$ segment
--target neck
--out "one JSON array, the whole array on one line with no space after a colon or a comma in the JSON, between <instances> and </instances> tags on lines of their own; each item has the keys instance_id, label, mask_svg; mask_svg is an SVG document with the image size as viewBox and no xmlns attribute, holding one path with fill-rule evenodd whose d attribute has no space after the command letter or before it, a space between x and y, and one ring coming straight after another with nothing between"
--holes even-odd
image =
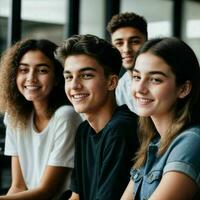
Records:
<instances>
[{"instance_id":1,"label":"neck","mask_svg":"<svg viewBox=\"0 0 200 200\"><path fill-rule=\"evenodd\" d=\"M169 116L165 117L167 116L164 117L160 116L158 117L151 117L154 124L157 130L161 137L163 137L166 133L167 135L167 132L172 123L172 119L171 121L172 118Z\"/></svg>"},{"instance_id":2,"label":"neck","mask_svg":"<svg viewBox=\"0 0 200 200\"><path fill-rule=\"evenodd\" d=\"M37 131L41 132L47 125L49 121L49 117L47 113L47 105L44 106L34 105L34 124L37 130Z\"/></svg>"},{"instance_id":3,"label":"neck","mask_svg":"<svg viewBox=\"0 0 200 200\"><path fill-rule=\"evenodd\" d=\"M100 110L94 113L85 113L84 115L86 119L89 123L92 128L94 129L97 134L102 130L111 119L114 111L117 106L115 101L109 103Z\"/></svg>"}]
</instances>

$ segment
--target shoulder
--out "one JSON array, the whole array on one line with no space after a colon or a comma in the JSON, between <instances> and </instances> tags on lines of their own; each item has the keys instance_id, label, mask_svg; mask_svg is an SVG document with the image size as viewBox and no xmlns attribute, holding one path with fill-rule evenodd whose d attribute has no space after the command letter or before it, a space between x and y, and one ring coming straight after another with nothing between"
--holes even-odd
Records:
<instances>
[{"instance_id":1,"label":"shoulder","mask_svg":"<svg viewBox=\"0 0 200 200\"><path fill-rule=\"evenodd\" d=\"M3 121L6 126L7 124L9 121L9 119L10 121L7 111L4 115Z\"/></svg>"},{"instance_id":2,"label":"shoulder","mask_svg":"<svg viewBox=\"0 0 200 200\"><path fill-rule=\"evenodd\" d=\"M109 122L105 128L108 131L117 132L115 133L124 134L133 134L136 132L137 128L138 121L138 117L136 114L129 110L130 109L126 106L128 105L124 105L117 107L117 108L112 118Z\"/></svg>"},{"instance_id":3,"label":"shoulder","mask_svg":"<svg viewBox=\"0 0 200 200\"><path fill-rule=\"evenodd\" d=\"M76 140L80 141L78 142L82 141L83 143L83 138L85 138L89 137L89 133L91 130L91 128L87 120L83 121L79 124L79 125L76 132L76 138L80 138Z\"/></svg>"},{"instance_id":4,"label":"shoulder","mask_svg":"<svg viewBox=\"0 0 200 200\"><path fill-rule=\"evenodd\" d=\"M128 73L127 71L119 80L118 85L116 89L118 91L120 91L121 88L125 88L130 85L131 79L131 78ZM123 92L122 90L121 92Z\"/></svg>"},{"instance_id":5,"label":"shoulder","mask_svg":"<svg viewBox=\"0 0 200 200\"><path fill-rule=\"evenodd\" d=\"M130 111L130 110L127 105L121 105L123 106L118 106L116 109L110 122L112 124L116 124L114 125L121 124L126 124L133 123L137 122L138 118L138 117L134 112Z\"/></svg>"},{"instance_id":6,"label":"shoulder","mask_svg":"<svg viewBox=\"0 0 200 200\"><path fill-rule=\"evenodd\" d=\"M194 135L199 138L200 136L200 125L196 126L193 126L187 129L182 133L184 134L190 134Z\"/></svg>"},{"instance_id":7,"label":"shoulder","mask_svg":"<svg viewBox=\"0 0 200 200\"><path fill-rule=\"evenodd\" d=\"M104 143L108 148L109 149L115 146L118 150L119 152L119 146L121 147L120 151L124 151L121 149L128 149L129 153L133 156L137 148L139 143L137 133L137 122L138 116L134 113L130 111L126 105L123 105L118 107L112 118L104 128L102 131L102 135L101 140L103 145Z\"/></svg>"},{"instance_id":8,"label":"shoulder","mask_svg":"<svg viewBox=\"0 0 200 200\"><path fill-rule=\"evenodd\" d=\"M192 163L194 160L196 163L197 159L200 167L200 144L200 126L195 126L197 127L192 127L187 129L184 131L173 140L167 151L170 156L169 155L168 161L171 161L178 160L190 163Z\"/></svg>"},{"instance_id":9,"label":"shoulder","mask_svg":"<svg viewBox=\"0 0 200 200\"><path fill-rule=\"evenodd\" d=\"M182 143L187 143L187 144L195 142L193 143L200 143L200 124L199 126L195 126L188 128L185 130L175 138L173 143L177 144Z\"/></svg>"},{"instance_id":10,"label":"shoulder","mask_svg":"<svg viewBox=\"0 0 200 200\"><path fill-rule=\"evenodd\" d=\"M81 122L78 128L77 132L81 132L85 133L88 132L91 127L90 126L87 120L85 120Z\"/></svg>"},{"instance_id":11,"label":"shoulder","mask_svg":"<svg viewBox=\"0 0 200 200\"><path fill-rule=\"evenodd\" d=\"M51 119L51 123L55 125L57 127L61 125L67 126L68 128L68 129L73 127L77 127L82 121L82 120L81 116L77 113L75 111L73 107L68 105L64 106L62 106L58 108L54 114Z\"/></svg>"},{"instance_id":12,"label":"shoulder","mask_svg":"<svg viewBox=\"0 0 200 200\"><path fill-rule=\"evenodd\" d=\"M80 115L76 112L75 112L74 108L70 105L64 105L66 106L62 106L58 108L54 114L55 118L64 118L65 120L71 118L69 119L74 118L78 117L79 119Z\"/></svg>"},{"instance_id":13,"label":"shoulder","mask_svg":"<svg viewBox=\"0 0 200 200\"><path fill-rule=\"evenodd\" d=\"M167 156L167 160L166 165L164 169L164 173L168 172L169 171L178 171L183 173L189 176L194 180L200 185L199 177L200 171L200 142L200 126L195 126L197 127L192 127L187 129L181 133L181 134L176 137L168 149L166 153Z\"/></svg>"},{"instance_id":14,"label":"shoulder","mask_svg":"<svg viewBox=\"0 0 200 200\"><path fill-rule=\"evenodd\" d=\"M120 78L119 82L126 83L126 81L131 81L131 77L128 72L124 72L126 73Z\"/></svg>"}]
</instances>

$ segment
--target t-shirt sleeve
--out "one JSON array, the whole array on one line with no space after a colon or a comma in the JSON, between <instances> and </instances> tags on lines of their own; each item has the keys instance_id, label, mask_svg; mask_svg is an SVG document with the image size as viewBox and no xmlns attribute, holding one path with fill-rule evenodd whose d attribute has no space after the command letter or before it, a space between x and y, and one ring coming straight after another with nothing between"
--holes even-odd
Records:
<instances>
[{"instance_id":1,"label":"t-shirt sleeve","mask_svg":"<svg viewBox=\"0 0 200 200\"><path fill-rule=\"evenodd\" d=\"M200 138L200 134L190 131L186 131L188 132L184 133L177 137L170 147L170 151L171 151L168 158L167 163L164 169L164 173L171 171L175 171L180 172L185 174L191 178L200 186Z\"/></svg>"},{"instance_id":2,"label":"t-shirt sleeve","mask_svg":"<svg viewBox=\"0 0 200 200\"><path fill-rule=\"evenodd\" d=\"M4 154L10 156L16 156L18 155L17 148L17 144L16 139L17 141L16 133L13 132L13 130L9 124L9 119L7 115L8 114L5 114L4 121L4 123L6 127L5 145L5 147Z\"/></svg>"},{"instance_id":3,"label":"t-shirt sleeve","mask_svg":"<svg viewBox=\"0 0 200 200\"><path fill-rule=\"evenodd\" d=\"M56 117L54 129L55 134L56 132L54 140L53 148L51 152L50 157L48 161L48 165L56 166L60 166L72 168L74 167L74 151L75 135L77 128L81 121L82 121L80 116L71 108L67 108L63 109L57 113L56 112Z\"/></svg>"}]
</instances>

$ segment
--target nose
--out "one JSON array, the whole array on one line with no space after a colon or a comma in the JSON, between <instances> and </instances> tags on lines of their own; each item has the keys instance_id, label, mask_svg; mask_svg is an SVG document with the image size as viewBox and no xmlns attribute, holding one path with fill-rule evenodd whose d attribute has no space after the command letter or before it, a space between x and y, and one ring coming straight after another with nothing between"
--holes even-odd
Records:
<instances>
[{"instance_id":1,"label":"nose","mask_svg":"<svg viewBox=\"0 0 200 200\"><path fill-rule=\"evenodd\" d=\"M130 52L131 49L129 43L128 42L124 42L123 46L122 47L122 51L123 53L127 53Z\"/></svg>"},{"instance_id":2,"label":"nose","mask_svg":"<svg viewBox=\"0 0 200 200\"><path fill-rule=\"evenodd\" d=\"M37 77L37 76L34 70L30 70L28 74L27 75L27 80L31 82L32 82L36 81Z\"/></svg>"},{"instance_id":3,"label":"nose","mask_svg":"<svg viewBox=\"0 0 200 200\"><path fill-rule=\"evenodd\" d=\"M134 92L142 94L147 94L148 92L148 85L146 81L141 79L136 81L133 80L131 86L132 93L136 93Z\"/></svg>"},{"instance_id":4,"label":"nose","mask_svg":"<svg viewBox=\"0 0 200 200\"><path fill-rule=\"evenodd\" d=\"M74 78L73 80L72 78L71 84L71 88L75 90L80 89L82 88L82 84L80 79L78 78Z\"/></svg>"}]
</instances>

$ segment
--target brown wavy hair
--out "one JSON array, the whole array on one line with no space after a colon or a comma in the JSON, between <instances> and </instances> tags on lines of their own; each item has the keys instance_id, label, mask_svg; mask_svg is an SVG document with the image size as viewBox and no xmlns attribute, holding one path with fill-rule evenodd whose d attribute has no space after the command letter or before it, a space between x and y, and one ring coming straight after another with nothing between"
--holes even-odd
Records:
<instances>
[{"instance_id":1,"label":"brown wavy hair","mask_svg":"<svg viewBox=\"0 0 200 200\"><path fill-rule=\"evenodd\" d=\"M170 144L175 137L180 134L185 129L190 126L200 124L200 73L200 67L196 56L192 49L184 42L182 40L175 38L157 38L146 41L139 51L137 56L143 53L147 52L151 54L155 55L163 59L170 67L176 78L176 85L181 86L187 81L191 82L192 87L190 92L184 99L180 99L176 102L175 113L172 120L171 126L165 135L160 140L160 144L158 152L158 155L162 155L167 149ZM146 155L148 148L149 144L154 137L158 135L157 131L150 117L140 117L139 122L139 137L141 144L140 148L136 155L134 168L139 168L146 162Z\"/></svg>"},{"instance_id":2,"label":"brown wavy hair","mask_svg":"<svg viewBox=\"0 0 200 200\"><path fill-rule=\"evenodd\" d=\"M24 97L19 91L17 87L16 80L17 70L19 66L19 63L23 55L32 50L37 50L41 51L44 55L50 59L55 69L55 75L57 83L52 90L49 96L49 99L47 113L50 118L57 108L61 106L66 104L70 104L70 103L65 94L64 87L63 67L54 57L54 52L57 47L57 45L50 41L45 39L36 40L34 39L27 39L19 41L9 48L4 52L1 58L0 67L0 83L1 87L0 94L0 112L4 114L6 112L11 119L12 126L14 127L18 124L21 128L26 126L27 121L33 109L33 105L31 101L27 101Z\"/></svg>"}]
</instances>

